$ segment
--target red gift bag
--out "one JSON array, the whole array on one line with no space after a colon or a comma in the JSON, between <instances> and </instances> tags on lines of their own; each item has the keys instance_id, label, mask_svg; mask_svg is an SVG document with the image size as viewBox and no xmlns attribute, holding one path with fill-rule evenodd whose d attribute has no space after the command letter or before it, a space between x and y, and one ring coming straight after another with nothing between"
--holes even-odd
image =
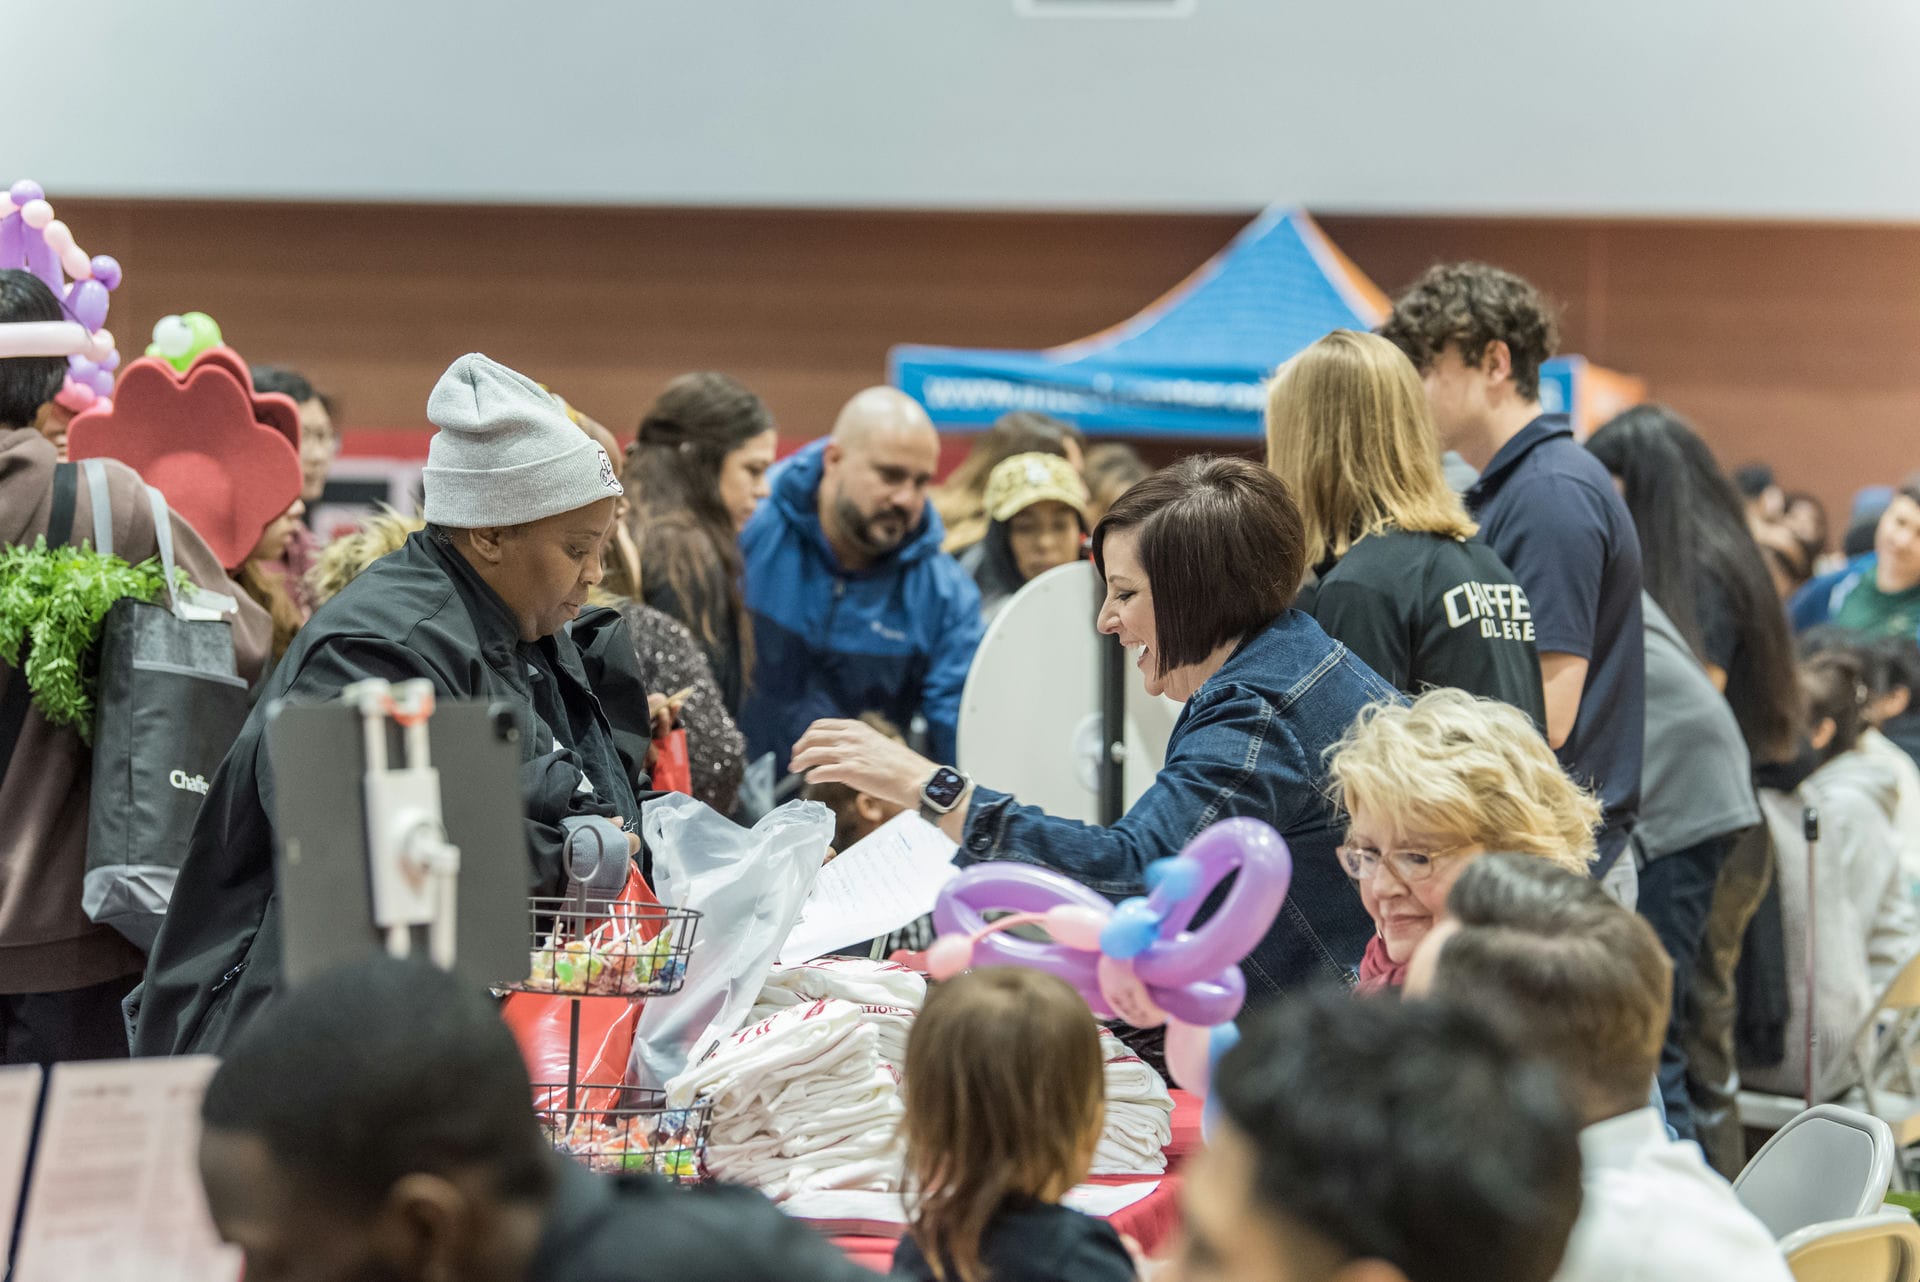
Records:
<instances>
[{"instance_id":1,"label":"red gift bag","mask_svg":"<svg viewBox=\"0 0 1920 1282\"><path fill-rule=\"evenodd\" d=\"M692 795L693 790L686 729L676 727L657 743L657 753L651 777L652 786L658 790Z\"/></svg>"},{"instance_id":2,"label":"red gift bag","mask_svg":"<svg viewBox=\"0 0 1920 1282\"><path fill-rule=\"evenodd\" d=\"M576 1083L615 1088L625 1082L635 1029L645 1001L607 997L572 998L561 993L513 992L502 1002L501 1015L517 1041L535 1087L535 1108L543 1112L565 1110L570 1048L572 1008L578 1000L580 1018ZM634 866L620 895L612 902L617 905L656 905L660 904L638 867ZM575 1107L584 1111L610 1109L616 1104L615 1090L578 1091ZM656 936L665 923L642 921L637 931L644 940Z\"/></svg>"}]
</instances>

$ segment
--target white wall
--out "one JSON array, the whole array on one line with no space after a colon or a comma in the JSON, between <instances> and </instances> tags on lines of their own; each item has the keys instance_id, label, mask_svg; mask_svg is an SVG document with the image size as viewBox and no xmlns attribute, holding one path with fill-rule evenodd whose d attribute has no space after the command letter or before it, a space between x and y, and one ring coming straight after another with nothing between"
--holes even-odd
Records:
<instances>
[{"instance_id":1,"label":"white wall","mask_svg":"<svg viewBox=\"0 0 1920 1282\"><path fill-rule=\"evenodd\" d=\"M0 0L0 40L9 68L34 67L33 84L11 79L0 119L0 182L32 175L54 194L805 205L1246 209L1280 197L1335 210L1920 218L1920 2L1888 0L1198 0L1189 19L1020 19L1011 0L467 0Z\"/></svg>"}]
</instances>

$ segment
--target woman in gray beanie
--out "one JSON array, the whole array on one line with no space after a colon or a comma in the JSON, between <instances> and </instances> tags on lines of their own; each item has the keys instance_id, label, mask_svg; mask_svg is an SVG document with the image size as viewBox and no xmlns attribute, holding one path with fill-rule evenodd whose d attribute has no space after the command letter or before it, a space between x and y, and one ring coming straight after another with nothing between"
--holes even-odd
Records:
<instances>
[{"instance_id":1,"label":"woman in gray beanie","mask_svg":"<svg viewBox=\"0 0 1920 1282\"><path fill-rule=\"evenodd\" d=\"M527 840L534 894L563 894L571 878L608 893L624 883L634 854L641 780L590 684L580 650L567 630L602 577L601 559L622 490L605 450L574 427L554 398L526 377L475 353L456 360L432 391L427 414L436 427L424 476L426 528L364 572L316 613L280 663L206 796L169 909L133 1005L136 1055L217 1052L274 991L279 979L279 917L275 900L272 774L263 745L267 710L280 699L306 705L336 699L347 685L366 678L431 680L440 698L493 700L513 706L519 722ZM606 652L632 651L624 636Z\"/></svg>"}]
</instances>

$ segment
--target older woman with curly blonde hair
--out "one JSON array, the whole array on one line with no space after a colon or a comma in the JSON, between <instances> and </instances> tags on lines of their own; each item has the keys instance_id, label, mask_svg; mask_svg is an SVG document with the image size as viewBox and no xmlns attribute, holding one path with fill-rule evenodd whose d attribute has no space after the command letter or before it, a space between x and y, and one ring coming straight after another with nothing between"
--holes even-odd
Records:
<instances>
[{"instance_id":1,"label":"older woman with curly blonde hair","mask_svg":"<svg viewBox=\"0 0 1920 1282\"><path fill-rule=\"evenodd\" d=\"M1595 796L1569 779L1531 719L1508 704L1441 687L1408 704L1377 704L1366 708L1329 752L1329 796L1348 818L1347 838L1338 853L1377 929L1362 958L1360 978L1363 989L1398 986L1416 947L1443 914L1448 891L1469 861L1482 853L1504 851L1533 855L1583 875L1594 857L1601 807Z\"/></svg>"}]
</instances>

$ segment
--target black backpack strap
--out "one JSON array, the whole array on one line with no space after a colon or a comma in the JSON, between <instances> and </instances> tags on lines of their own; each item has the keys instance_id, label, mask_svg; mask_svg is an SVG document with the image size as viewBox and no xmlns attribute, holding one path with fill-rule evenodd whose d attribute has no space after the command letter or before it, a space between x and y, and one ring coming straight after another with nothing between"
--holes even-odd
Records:
<instances>
[{"instance_id":1,"label":"black backpack strap","mask_svg":"<svg viewBox=\"0 0 1920 1282\"><path fill-rule=\"evenodd\" d=\"M78 483L78 464L63 462L56 465L53 482L52 503L46 535L48 547L53 548L70 544L75 515Z\"/></svg>"},{"instance_id":2,"label":"black backpack strap","mask_svg":"<svg viewBox=\"0 0 1920 1282\"><path fill-rule=\"evenodd\" d=\"M24 674L10 669L0 694L0 780L4 779L25 721L31 698ZM53 482L52 501L46 536L49 547L59 547L70 543L77 499L78 469L74 463L64 462L56 465Z\"/></svg>"}]
</instances>

